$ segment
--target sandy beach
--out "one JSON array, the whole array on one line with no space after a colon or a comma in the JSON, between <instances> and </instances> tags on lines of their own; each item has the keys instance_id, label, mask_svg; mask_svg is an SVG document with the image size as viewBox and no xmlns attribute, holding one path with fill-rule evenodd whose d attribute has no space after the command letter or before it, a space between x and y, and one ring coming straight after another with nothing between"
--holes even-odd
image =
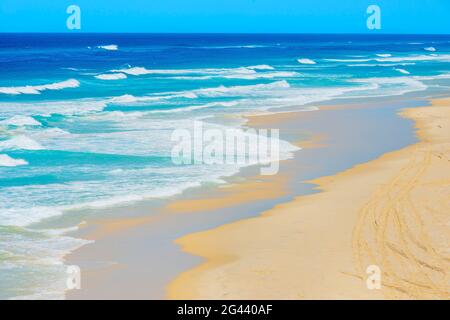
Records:
<instances>
[{"instance_id":1,"label":"sandy beach","mask_svg":"<svg viewBox=\"0 0 450 320\"><path fill-rule=\"evenodd\" d=\"M335 175L354 166L374 159L389 151L398 150L415 142L413 122L396 114L401 107L413 107L426 103L402 98L382 101L348 102L341 104L318 106L321 111L309 112L284 112L248 116L246 126L252 128L280 128L281 137L302 148L293 159L282 161L279 174L271 176L260 176L258 166L248 167L237 175L226 179L226 184L196 188L157 204L141 203L96 213L99 218L88 220L74 235L94 242L75 251L65 257L66 264L81 266L82 274L82 289L65 292L67 299L153 299L172 298L172 281L189 270L197 270L196 266L202 267L203 256L196 251L185 250L183 240L180 247L179 239L203 231L256 217L278 205L289 203L298 196L318 193L317 184L310 181L319 177ZM212 263L218 266L235 260L236 256L219 255ZM216 245L215 240L211 242L211 251L216 253ZM182 284L192 298L191 286ZM384 130L379 130L379 123L384 123ZM311 245L311 250L317 247L317 242ZM214 298L219 290L207 298Z\"/></svg>"},{"instance_id":2,"label":"sandy beach","mask_svg":"<svg viewBox=\"0 0 450 320\"><path fill-rule=\"evenodd\" d=\"M204 262L177 277L168 287L168 298L177 299L450 299L450 258L448 249L450 242L450 99L432 100L432 106L406 109L400 115L414 121L419 142L403 149L385 154L375 160L355 166L339 174L309 181L317 186L318 193L298 197L291 201L278 205L257 217L236 222L206 231L187 235L176 241L185 252L204 258ZM366 284L367 266L376 265L381 269L381 289L369 290Z\"/></svg>"},{"instance_id":3,"label":"sandy beach","mask_svg":"<svg viewBox=\"0 0 450 320\"><path fill-rule=\"evenodd\" d=\"M348 280L356 292L361 285L361 277L352 269L351 252L344 243L355 225L348 214L343 214L343 219L330 218L325 212L301 215L276 222L276 228L271 224L239 229L242 234L222 234L223 230L253 221L268 221L267 217L283 208L290 207L300 199L309 199L312 204L324 188L315 178L332 176L392 151L401 149L416 142L413 120L398 116L399 109L427 104L416 99L399 98L380 101L352 102L330 105L318 105L320 111L308 112L284 112L248 116L246 126L253 128L280 128L281 138L302 147L293 159L282 161L279 174L272 176L260 176L258 166L249 167L233 177L226 178L226 183L196 188L157 204L146 203L134 204L96 213L99 218L88 220L73 236L95 241L64 257L67 264L80 266L82 273L82 289L65 292L68 299L94 299L233 298L267 298L270 291L276 299L287 298L297 299L308 297L293 285L293 276L311 296L320 297L323 292L317 281L308 282L307 271L323 280L330 258L325 252L331 252L336 259L349 266L329 286L349 289ZM246 286L246 290L236 287L237 296L221 287L222 282L209 277L221 277L229 266L238 266L244 262L249 268L239 267L242 272L256 273L256 278L234 272L223 276L225 288L235 282ZM280 284L275 290L260 283L261 276ZM384 298L379 292L364 290L362 298ZM329 237L330 246L321 246L324 234L335 234L337 239ZM347 186L341 190L345 197L352 197L351 188ZM282 252L289 253L294 257L277 257ZM341 298L345 291L327 297ZM311 256L311 262L304 262L303 256ZM282 250L277 252L279 243L283 243ZM379 122L384 124L383 130L379 130ZM292 239L301 234L306 238ZM248 285L247 281L254 281L254 286ZM323 211L318 207L312 210ZM293 223L296 218L302 221ZM345 228L346 234L340 234Z\"/></svg>"}]
</instances>

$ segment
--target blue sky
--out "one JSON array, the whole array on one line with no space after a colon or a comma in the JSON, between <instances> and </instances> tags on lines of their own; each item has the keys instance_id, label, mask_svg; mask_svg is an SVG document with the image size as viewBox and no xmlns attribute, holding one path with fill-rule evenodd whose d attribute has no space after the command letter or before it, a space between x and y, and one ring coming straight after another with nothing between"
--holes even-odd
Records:
<instances>
[{"instance_id":1,"label":"blue sky","mask_svg":"<svg viewBox=\"0 0 450 320\"><path fill-rule=\"evenodd\" d=\"M67 30L66 23L68 15L66 11L67 7L74 4L81 8L81 32L188 32L263 33L267 32L306 33L419 33L441 33L450 34L450 23L448 19L450 4L450 0L266 0L37 0L0 0L0 32L77 32ZM376 4L381 8L382 20L382 29L378 31L368 30L366 26L366 8L372 4Z\"/></svg>"}]
</instances>

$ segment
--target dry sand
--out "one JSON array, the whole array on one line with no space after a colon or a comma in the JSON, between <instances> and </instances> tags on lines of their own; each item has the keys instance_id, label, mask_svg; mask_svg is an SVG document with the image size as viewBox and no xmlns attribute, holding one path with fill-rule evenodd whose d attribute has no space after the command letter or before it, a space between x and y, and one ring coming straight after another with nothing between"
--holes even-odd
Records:
<instances>
[{"instance_id":1,"label":"dry sand","mask_svg":"<svg viewBox=\"0 0 450 320\"><path fill-rule=\"evenodd\" d=\"M293 201L279 205L258 217L240 221L211 230L189 235L177 240L185 251L205 258L205 262L177 277L168 287L168 298L177 299L450 299L450 99L433 101L433 106L405 110L402 115L415 121L420 142L404 149L386 154L379 158L331 177L321 178L313 181L322 192L312 195L298 197ZM382 270L380 290L368 290L366 268L375 264Z\"/></svg>"}]
</instances>

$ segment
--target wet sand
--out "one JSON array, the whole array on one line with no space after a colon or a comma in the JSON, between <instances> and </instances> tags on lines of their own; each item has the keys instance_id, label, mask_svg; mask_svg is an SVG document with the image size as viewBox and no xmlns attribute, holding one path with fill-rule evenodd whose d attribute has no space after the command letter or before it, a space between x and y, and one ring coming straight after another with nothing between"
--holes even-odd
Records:
<instances>
[{"instance_id":1,"label":"wet sand","mask_svg":"<svg viewBox=\"0 0 450 320\"><path fill-rule=\"evenodd\" d=\"M184 272L204 267L202 253L191 251L184 244L182 249L178 244L178 239L188 235L215 228L244 219L254 217L283 203L290 203L296 196L317 193L311 179L334 174L373 159L387 152L399 149L414 142L412 122L396 115L398 108L417 105L415 100L398 99L390 101L347 104L310 112L293 112L253 117L249 118L248 126L256 128L278 128L282 138L304 148L295 154L294 159L283 161L280 166L280 173L275 176L259 176L259 167L248 167L235 176L225 179L228 184L207 186L189 190L181 195L162 201L156 205L145 203L115 208L88 221L75 236L96 241L66 256L66 264L81 266L82 275L82 290L67 292L68 299L154 299L167 297L167 285ZM170 286L169 297L184 297L187 291L177 292ZM218 267L228 260L228 256L223 260L214 262ZM213 298L221 295L219 290L207 298ZM385 130L379 130L379 123L383 123Z\"/></svg>"},{"instance_id":2,"label":"wet sand","mask_svg":"<svg viewBox=\"0 0 450 320\"><path fill-rule=\"evenodd\" d=\"M375 160L355 166L336 175L313 180L319 193L299 197L268 210L258 217L240 221L207 231L188 235L176 240L185 252L204 258L203 263L177 277L169 286L168 297L174 299L450 299L450 100L433 100L433 106L403 110L402 116L415 121L419 142L403 149L385 154ZM377 265L381 271L381 290L369 290L366 284L367 267Z\"/></svg>"}]
</instances>

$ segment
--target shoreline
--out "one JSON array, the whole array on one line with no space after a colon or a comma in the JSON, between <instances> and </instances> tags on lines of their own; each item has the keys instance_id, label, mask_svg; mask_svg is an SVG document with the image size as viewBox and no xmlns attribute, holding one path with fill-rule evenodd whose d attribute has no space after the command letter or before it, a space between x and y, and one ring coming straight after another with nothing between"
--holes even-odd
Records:
<instances>
[{"instance_id":1,"label":"shoreline","mask_svg":"<svg viewBox=\"0 0 450 320\"><path fill-rule=\"evenodd\" d=\"M0 146L5 156L0 168L4 178L0 180L0 270L0 299L153 299L170 298L168 289L175 279L205 263L205 257L185 251L177 241L185 237L256 218L276 208L289 206L299 197L314 197L322 192L315 181L322 177L330 177L418 142L412 119L397 116L400 109L425 105L425 100L449 95L450 73L447 62L450 49L450 35L398 35L369 39L353 34L304 36L292 34L255 37L238 34L230 38L193 34L187 36L142 34L137 36L111 34L109 43L119 45L113 53L96 47L105 39L98 35L76 37L70 43L44 36L6 37L1 52L10 65L2 75L4 85L0 100ZM371 257L389 253L387 260L375 261L382 266L390 285L400 291L409 275L395 277L399 269L421 275L414 282L428 291L443 292L442 286L436 286L445 268L439 261L445 254L433 244L449 242L440 232L421 231L434 223L448 224L436 205L446 204L446 192L437 192L440 198L432 200L408 191L416 185L412 182L399 192L403 201L398 206L389 201L382 202L387 211L370 202L360 224L344 214L341 220L321 212L288 223L275 219L278 225L267 230L258 227L248 230L242 246L255 245L241 258L231 250L225 259L228 267L263 251L252 267L253 271L267 277L286 270L286 284L277 291L296 298L310 294L298 290L290 292L290 269L302 275L319 266L313 275L331 288L339 287L321 276L329 263L322 251L328 248L336 258L336 266L350 260L346 245L317 245L337 233L349 235L351 225L358 226L358 241L352 242L352 258L362 262L359 270L349 263L338 270L357 278ZM257 163L266 144L252 135L280 134L279 163ZM232 159L231 153L241 153L245 149L229 148L234 129L249 130L251 139L232 139L239 145L243 144L250 157ZM352 197L352 178L336 202ZM415 220L388 213L405 208L415 216ZM266 168L280 169L275 176L262 176ZM425 159L423 167L442 154L435 152ZM319 230L325 239L309 237L310 230ZM290 239L299 236L301 246L289 247ZM423 187L431 190L443 181L437 179ZM296 261L301 256L315 256L311 262ZM277 265L266 268L265 256ZM290 250L293 263L281 254ZM367 184L362 181L356 193L364 191ZM424 208L432 213L423 218L419 215ZM68 81L76 82L77 86L58 85ZM411 164L404 172L413 172L417 167ZM390 199L397 195L395 181ZM70 279L77 283L77 289L71 289ZM210 296L221 292L218 286ZM36 51L42 59L35 62ZM383 242L383 234L392 237ZM419 162L424 152L414 158ZM432 274L420 272L431 268ZM381 218L369 220L378 213Z\"/></svg>"},{"instance_id":2,"label":"shoreline","mask_svg":"<svg viewBox=\"0 0 450 320\"><path fill-rule=\"evenodd\" d=\"M450 205L444 198L450 194L450 130L450 100L433 100L432 106L407 109L401 112L401 116L415 120L416 133L420 141L397 151L389 152L374 160L356 166L335 175L313 180L319 193L298 197L292 201L281 204L257 217L236 222L203 232L188 235L177 240L184 251L203 258L204 262L198 266L179 275L168 287L168 299L373 299L450 298L449 275L450 266L445 254L449 244L448 215L443 208ZM382 273L382 290L368 290L365 284L365 266L378 265Z\"/></svg>"},{"instance_id":3,"label":"shoreline","mask_svg":"<svg viewBox=\"0 0 450 320\"><path fill-rule=\"evenodd\" d=\"M165 288L176 276L202 263L199 257L182 252L175 242L180 237L256 216L278 204L289 202L297 195L316 193L312 184L304 182L316 177L337 173L356 164L371 160L376 156L412 143L409 134L412 130L409 123L395 116L398 103L416 105L415 100L401 99L384 101L381 108L377 101L370 104L351 103L313 112L293 112L249 117L246 127L280 128L281 138L295 144L299 141L304 149L296 153L295 159L282 161L280 175L262 177L257 174L259 167L249 167L232 177L226 179L227 184L217 186L196 188L164 203L159 207L150 207L144 204L122 208L112 217L93 219L77 233L77 237L88 238L96 243L80 248L65 257L66 264L79 265L82 271L82 290L66 292L66 299L115 299L120 298L133 299L164 299ZM386 123L386 132L378 132L376 126L369 121L374 115ZM386 139L390 133L398 133L403 137L385 144ZM355 137L353 132L363 127L367 132L367 137ZM257 122L265 117L269 121ZM372 145L364 145L368 140Z\"/></svg>"}]
</instances>

